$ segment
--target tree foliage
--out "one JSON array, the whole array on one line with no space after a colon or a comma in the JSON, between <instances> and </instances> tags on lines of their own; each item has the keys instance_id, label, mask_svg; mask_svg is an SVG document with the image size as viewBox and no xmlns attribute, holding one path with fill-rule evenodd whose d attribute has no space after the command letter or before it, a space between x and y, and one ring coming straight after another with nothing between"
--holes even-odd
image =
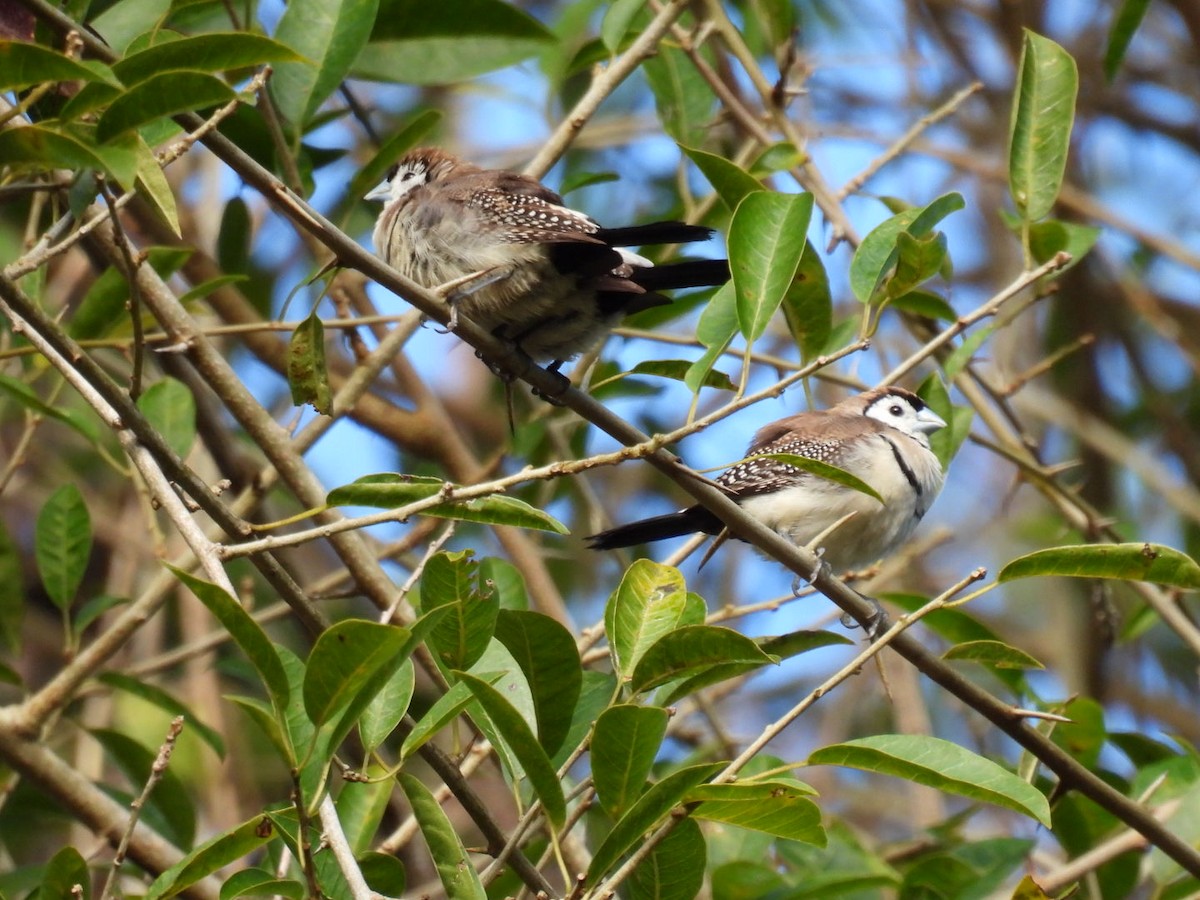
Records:
<instances>
[{"instance_id":1,"label":"tree foliage","mask_svg":"<svg viewBox=\"0 0 1200 900\"><path fill-rule=\"evenodd\" d=\"M1069 21L1055 4L630 0L513 4L495 0L291 0L283 10L259 4L13 0L0 5L0 452L0 836L3 896L517 896L1024 896L1190 896L1200 889L1196 689L1200 459L1195 229L1185 197L1200 145L1194 129L1200 18L1188 3L1123 2L1106 17ZM442 296L400 277L365 249L375 210L360 199L405 151L424 142L542 178L604 224L676 217L716 228L731 259L732 283L639 313L561 379L465 319L455 336L421 324L449 319ZM947 423L932 446L949 475L943 496L909 546L849 582L748 518L696 473L735 463L756 426L882 382L912 385ZM735 533L702 568L681 552L664 562L589 554L580 536L682 502L707 504ZM882 600L893 623L870 640L835 624L869 614L863 594Z\"/></svg>"}]
</instances>

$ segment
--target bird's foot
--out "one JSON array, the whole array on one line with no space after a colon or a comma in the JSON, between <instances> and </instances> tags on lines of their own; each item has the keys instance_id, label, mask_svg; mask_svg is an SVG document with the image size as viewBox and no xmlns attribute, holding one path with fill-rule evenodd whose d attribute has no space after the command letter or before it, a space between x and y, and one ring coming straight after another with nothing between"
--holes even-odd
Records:
<instances>
[{"instance_id":1,"label":"bird's foot","mask_svg":"<svg viewBox=\"0 0 1200 900\"><path fill-rule=\"evenodd\" d=\"M869 604L874 610L863 624L864 632L869 641L873 641L881 635L888 628L889 620L886 612L877 599L859 593L859 597ZM848 613L843 613L839 620L842 626L848 629L853 629L859 627L860 622Z\"/></svg>"},{"instance_id":2,"label":"bird's foot","mask_svg":"<svg viewBox=\"0 0 1200 900\"><path fill-rule=\"evenodd\" d=\"M794 578L791 586L793 595L799 597L805 588L811 586L814 581L825 575L833 574L829 564L823 559L824 547L819 547L812 551L819 561L817 567L808 578L798 574Z\"/></svg>"},{"instance_id":3,"label":"bird's foot","mask_svg":"<svg viewBox=\"0 0 1200 900\"><path fill-rule=\"evenodd\" d=\"M450 310L450 316L445 329L438 329L440 333L452 333L458 328L458 304L475 293L510 276L512 269L508 266L495 266L454 279L439 286L436 290L445 300Z\"/></svg>"},{"instance_id":4,"label":"bird's foot","mask_svg":"<svg viewBox=\"0 0 1200 900\"><path fill-rule=\"evenodd\" d=\"M571 386L569 378L561 373L560 369L566 360L558 359L546 366L545 370L555 377L555 385L549 393L532 387L532 394L537 397L554 406L561 407L565 405L560 398Z\"/></svg>"}]
</instances>

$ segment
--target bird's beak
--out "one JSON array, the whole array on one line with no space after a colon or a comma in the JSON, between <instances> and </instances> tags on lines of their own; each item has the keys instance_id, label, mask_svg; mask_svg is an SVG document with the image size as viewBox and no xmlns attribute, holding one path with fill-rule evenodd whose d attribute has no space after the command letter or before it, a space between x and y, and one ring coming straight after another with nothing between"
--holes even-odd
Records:
<instances>
[{"instance_id":1,"label":"bird's beak","mask_svg":"<svg viewBox=\"0 0 1200 900\"><path fill-rule=\"evenodd\" d=\"M928 434L932 433L942 428L946 427L947 423L929 408L926 408L919 411L916 417L917 425L916 430L921 433Z\"/></svg>"},{"instance_id":2,"label":"bird's beak","mask_svg":"<svg viewBox=\"0 0 1200 900\"><path fill-rule=\"evenodd\" d=\"M365 200L374 201L383 201L389 198L390 191L390 182L385 179L363 196Z\"/></svg>"}]
</instances>

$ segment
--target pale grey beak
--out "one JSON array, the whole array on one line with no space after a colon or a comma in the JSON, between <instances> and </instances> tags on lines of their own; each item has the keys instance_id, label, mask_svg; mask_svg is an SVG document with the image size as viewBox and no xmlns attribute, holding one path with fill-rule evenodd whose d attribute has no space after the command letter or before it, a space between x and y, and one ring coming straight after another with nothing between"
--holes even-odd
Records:
<instances>
[{"instance_id":1,"label":"pale grey beak","mask_svg":"<svg viewBox=\"0 0 1200 900\"><path fill-rule=\"evenodd\" d=\"M928 434L932 433L942 428L946 427L947 423L929 408L925 408L918 412L916 418L917 425L915 430L921 433Z\"/></svg>"},{"instance_id":2,"label":"pale grey beak","mask_svg":"<svg viewBox=\"0 0 1200 900\"><path fill-rule=\"evenodd\" d=\"M366 194L363 199L374 201L384 201L389 198L391 186L389 180L385 179Z\"/></svg>"}]
</instances>

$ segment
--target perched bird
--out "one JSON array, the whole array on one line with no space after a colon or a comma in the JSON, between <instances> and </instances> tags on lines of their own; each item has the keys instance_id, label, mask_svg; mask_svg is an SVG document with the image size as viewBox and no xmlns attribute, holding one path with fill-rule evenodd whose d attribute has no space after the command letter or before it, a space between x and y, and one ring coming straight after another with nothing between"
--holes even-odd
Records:
<instances>
[{"instance_id":1,"label":"perched bird","mask_svg":"<svg viewBox=\"0 0 1200 900\"><path fill-rule=\"evenodd\" d=\"M673 221L606 229L586 215L565 206L561 197L530 177L508 171L481 169L434 147L409 152L365 198L385 202L372 235L377 253L398 271L428 289L441 289L451 306L451 331L460 311L485 330L512 342L538 362L552 362L552 369L596 344L624 315L669 302L658 290L723 284L730 276L726 259L690 260L659 267L625 247L707 241L712 229Z\"/></svg>"},{"instance_id":2,"label":"perched bird","mask_svg":"<svg viewBox=\"0 0 1200 900\"><path fill-rule=\"evenodd\" d=\"M939 461L931 450L928 435L946 424L914 393L898 387L883 387L849 397L826 411L810 411L769 423L756 433L744 460L715 479L746 513L800 546L821 535L822 558L836 573L859 568L886 556L907 539L939 493L944 477ZM698 504L681 511L624 525L588 537L592 550L614 549L699 532L718 534L725 530L722 521ZM868 495L779 460L761 457L768 454L793 454L833 465L863 480L883 498L883 503Z\"/></svg>"}]
</instances>

